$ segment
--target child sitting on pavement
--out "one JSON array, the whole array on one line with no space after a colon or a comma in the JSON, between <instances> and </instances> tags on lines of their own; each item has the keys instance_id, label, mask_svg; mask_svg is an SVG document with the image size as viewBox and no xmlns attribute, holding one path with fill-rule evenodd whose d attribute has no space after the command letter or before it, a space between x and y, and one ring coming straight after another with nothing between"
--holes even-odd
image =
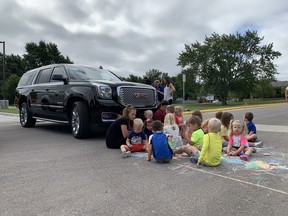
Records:
<instances>
[{"instance_id":1,"label":"child sitting on pavement","mask_svg":"<svg viewBox=\"0 0 288 216\"><path fill-rule=\"evenodd\" d=\"M174 150L174 153L177 154L181 154L184 152L189 156L190 156L196 152L194 148L192 148L193 146L197 148L195 149L201 150L203 143L204 132L203 131L201 128L201 120L198 116L192 115L186 122L187 127L188 129L188 133L191 134L190 140L185 134L184 136L187 143L187 144L181 147L177 150Z\"/></svg>"},{"instance_id":2,"label":"child sitting on pavement","mask_svg":"<svg viewBox=\"0 0 288 216\"><path fill-rule=\"evenodd\" d=\"M183 107L181 106L175 106L175 110L174 115L176 124L179 126L183 124L184 124L183 109Z\"/></svg>"},{"instance_id":3,"label":"child sitting on pavement","mask_svg":"<svg viewBox=\"0 0 288 216\"><path fill-rule=\"evenodd\" d=\"M168 105L166 108L166 114L171 113L173 113L174 116L175 110L175 109L174 105Z\"/></svg>"},{"instance_id":4,"label":"child sitting on pavement","mask_svg":"<svg viewBox=\"0 0 288 216\"><path fill-rule=\"evenodd\" d=\"M131 152L138 152L145 151L147 145L147 141L145 133L143 131L143 123L142 119L138 118L135 118L133 122L133 129L128 135L126 142L126 143L127 144L119 146L122 153L122 157L125 158L131 156Z\"/></svg>"},{"instance_id":5,"label":"child sitting on pavement","mask_svg":"<svg viewBox=\"0 0 288 216\"><path fill-rule=\"evenodd\" d=\"M221 116L222 118L223 112L221 111L219 111L215 113L215 117L221 121Z\"/></svg>"},{"instance_id":6,"label":"child sitting on pavement","mask_svg":"<svg viewBox=\"0 0 288 216\"><path fill-rule=\"evenodd\" d=\"M164 126L163 130L165 134L173 136L172 137L172 146L169 146L173 149L179 149L183 144L181 136L179 134L179 128L175 121L175 119L174 114L170 113L167 113L164 119Z\"/></svg>"},{"instance_id":7,"label":"child sitting on pavement","mask_svg":"<svg viewBox=\"0 0 288 216\"><path fill-rule=\"evenodd\" d=\"M203 118L202 113L200 110L194 110L191 115L192 116L198 116L200 119L202 125ZM189 140L191 139L192 131L191 131L188 129L187 128L184 135L186 136L184 138L182 134L181 136L185 139L183 140L184 142L186 138L187 141L187 139Z\"/></svg>"},{"instance_id":8,"label":"child sitting on pavement","mask_svg":"<svg viewBox=\"0 0 288 216\"><path fill-rule=\"evenodd\" d=\"M152 110L146 110L144 113L145 120L144 125L144 126L143 130L146 135L147 140L148 140L150 135L153 134L152 129L153 118L153 114Z\"/></svg>"},{"instance_id":9,"label":"child sitting on pavement","mask_svg":"<svg viewBox=\"0 0 288 216\"><path fill-rule=\"evenodd\" d=\"M233 156L240 156L240 159L246 161L252 152L252 148L249 147L247 137L247 127L245 122L241 120L232 120L230 124L228 133L229 137L229 140L228 147L223 148L223 151L228 154L226 155Z\"/></svg>"},{"instance_id":10,"label":"child sitting on pavement","mask_svg":"<svg viewBox=\"0 0 288 216\"><path fill-rule=\"evenodd\" d=\"M205 135L206 134L210 131L209 130L208 125L210 118L207 119L206 119L201 123L201 127Z\"/></svg>"},{"instance_id":11,"label":"child sitting on pavement","mask_svg":"<svg viewBox=\"0 0 288 216\"><path fill-rule=\"evenodd\" d=\"M259 148L263 146L263 141L260 141L256 142L257 138L256 131L256 127L253 121L254 116L252 112L246 112L244 116L244 121L246 122L248 133L247 137L249 144L250 147L259 147Z\"/></svg>"},{"instance_id":12,"label":"child sitting on pavement","mask_svg":"<svg viewBox=\"0 0 288 216\"><path fill-rule=\"evenodd\" d=\"M144 124L144 128L143 130L146 136L147 141L152 134L153 134L152 127L153 120L151 119L146 119Z\"/></svg>"},{"instance_id":13,"label":"child sitting on pavement","mask_svg":"<svg viewBox=\"0 0 288 216\"><path fill-rule=\"evenodd\" d=\"M152 134L149 138L149 140L147 150L147 155L146 159L147 161L151 161L151 155L153 154L154 159L159 163L167 163L172 159L173 153L172 149L170 148L169 143L171 146L172 138L173 137L169 137L164 133L163 132L163 125L160 120L159 122L157 120L152 123L152 127L154 134Z\"/></svg>"},{"instance_id":14,"label":"child sitting on pavement","mask_svg":"<svg viewBox=\"0 0 288 216\"><path fill-rule=\"evenodd\" d=\"M227 147L228 145L229 138L228 135L228 130L231 120L235 119L234 118L233 114L229 112L224 112L221 117L221 128L220 133L222 140L222 147Z\"/></svg>"},{"instance_id":15,"label":"child sitting on pavement","mask_svg":"<svg viewBox=\"0 0 288 216\"><path fill-rule=\"evenodd\" d=\"M211 118L208 122L208 133L204 135L203 142L203 146L201 150L201 152L197 149L195 155L194 153L195 156L190 157L190 161L193 162L197 162L197 167L199 167L201 163L205 166L215 166L219 165L221 161L222 149L222 141L220 136L219 133L221 126L221 122L219 119L215 118Z\"/></svg>"}]
</instances>

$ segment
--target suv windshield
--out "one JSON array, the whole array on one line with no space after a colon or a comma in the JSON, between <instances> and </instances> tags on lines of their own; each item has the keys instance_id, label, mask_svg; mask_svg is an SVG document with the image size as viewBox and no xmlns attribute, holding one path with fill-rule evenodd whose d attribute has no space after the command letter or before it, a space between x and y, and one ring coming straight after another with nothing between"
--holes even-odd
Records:
<instances>
[{"instance_id":1,"label":"suv windshield","mask_svg":"<svg viewBox=\"0 0 288 216\"><path fill-rule=\"evenodd\" d=\"M70 79L73 80L98 80L117 81L121 81L118 77L111 72L110 71L101 69L83 66L76 66L70 65L72 66L67 66L68 71Z\"/></svg>"}]
</instances>

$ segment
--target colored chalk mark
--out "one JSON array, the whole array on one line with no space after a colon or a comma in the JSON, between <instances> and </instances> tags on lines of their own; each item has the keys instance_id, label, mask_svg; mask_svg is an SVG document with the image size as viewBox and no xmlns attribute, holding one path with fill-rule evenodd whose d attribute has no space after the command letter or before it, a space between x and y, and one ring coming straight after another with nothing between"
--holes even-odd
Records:
<instances>
[{"instance_id":1,"label":"colored chalk mark","mask_svg":"<svg viewBox=\"0 0 288 216\"><path fill-rule=\"evenodd\" d=\"M246 165L245 163L245 168L248 169L258 169L271 170L277 168L277 166L271 166L269 163L258 160L254 161L252 161L247 163Z\"/></svg>"},{"instance_id":2,"label":"colored chalk mark","mask_svg":"<svg viewBox=\"0 0 288 216\"><path fill-rule=\"evenodd\" d=\"M130 155L134 157L142 158L146 156L146 152L134 152Z\"/></svg>"},{"instance_id":3,"label":"colored chalk mark","mask_svg":"<svg viewBox=\"0 0 288 216\"><path fill-rule=\"evenodd\" d=\"M226 163L224 162L234 165L242 165L245 163L238 157L226 157L222 156L221 159L222 164L223 162Z\"/></svg>"}]
</instances>

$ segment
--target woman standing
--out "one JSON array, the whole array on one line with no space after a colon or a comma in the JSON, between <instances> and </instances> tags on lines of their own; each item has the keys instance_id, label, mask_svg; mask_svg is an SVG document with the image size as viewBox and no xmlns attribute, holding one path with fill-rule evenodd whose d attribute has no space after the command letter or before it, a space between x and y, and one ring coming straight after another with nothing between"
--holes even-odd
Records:
<instances>
[{"instance_id":1,"label":"woman standing","mask_svg":"<svg viewBox=\"0 0 288 216\"><path fill-rule=\"evenodd\" d=\"M171 82L169 77L167 75L166 78L165 76L163 80L164 88L164 100L167 100L171 106L172 102L173 104L173 95L175 91L175 87L174 86Z\"/></svg>"},{"instance_id":2,"label":"woman standing","mask_svg":"<svg viewBox=\"0 0 288 216\"><path fill-rule=\"evenodd\" d=\"M157 98L160 103L163 99L164 95L164 90L162 86L161 85L159 80L155 80L154 82L154 86L157 92Z\"/></svg>"},{"instance_id":3,"label":"woman standing","mask_svg":"<svg viewBox=\"0 0 288 216\"><path fill-rule=\"evenodd\" d=\"M108 129L106 135L106 145L108 148L119 149L121 145L122 145L126 144L126 140L128 136L129 131L131 131L133 127L133 121L136 117L136 110L132 105L128 105L124 108L123 112L122 117L119 118L112 123Z\"/></svg>"}]
</instances>

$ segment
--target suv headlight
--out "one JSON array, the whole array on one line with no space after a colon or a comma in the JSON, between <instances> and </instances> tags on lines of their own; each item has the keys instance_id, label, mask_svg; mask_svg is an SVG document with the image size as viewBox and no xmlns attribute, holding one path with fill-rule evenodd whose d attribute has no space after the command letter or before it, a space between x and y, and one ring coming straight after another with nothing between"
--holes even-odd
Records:
<instances>
[{"instance_id":1,"label":"suv headlight","mask_svg":"<svg viewBox=\"0 0 288 216\"><path fill-rule=\"evenodd\" d=\"M108 86L99 86L99 96L104 99L112 99L112 89Z\"/></svg>"}]
</instances>

